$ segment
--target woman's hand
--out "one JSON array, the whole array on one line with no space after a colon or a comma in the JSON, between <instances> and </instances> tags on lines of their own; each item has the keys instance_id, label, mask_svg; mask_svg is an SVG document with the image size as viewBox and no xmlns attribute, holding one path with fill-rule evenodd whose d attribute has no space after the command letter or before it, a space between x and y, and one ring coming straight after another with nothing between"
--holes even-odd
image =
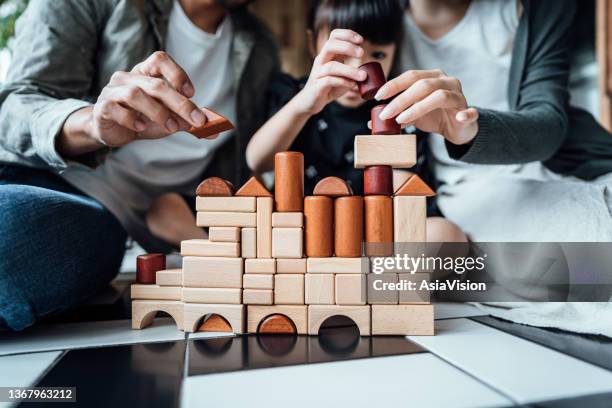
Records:
<instances>
[{"instance_id":1,"label":"woman's hand","mask_svg":"<svg viewBox=\"0 0 612 408\"><path fill-rule=\"evenodd\" d=\"M382 120L396 117L397 122L403 125L413 125L422 131L438 133L445 137L449 142L459 145L470 143L478 133L478 111L474 108L469 108L460 83L458 79L448 76L440 70L433 70L423 71L411 70L387 82L378 92L375 97L378 101L395 97L379 115Z\"/></svg>"}]
</instances>

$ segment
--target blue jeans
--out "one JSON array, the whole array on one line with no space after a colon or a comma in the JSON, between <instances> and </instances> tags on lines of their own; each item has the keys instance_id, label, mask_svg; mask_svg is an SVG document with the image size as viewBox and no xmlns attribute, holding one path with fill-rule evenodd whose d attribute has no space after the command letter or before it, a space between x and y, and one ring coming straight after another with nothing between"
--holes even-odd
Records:
<instances>
[{"instance_id":1,"label":"blue jeans","mask_svg":"<svg viewBox=\"0 0 612 408\"><path fill-rule=\"evenodd\" d=\"M39 318L69 309L85 301L110 282L117 274L125 251L126 233L116 218L98 202L70 185L60 177L47 171L0 164L0 324L14 330L20 330L33 324Z\"/></svg>"}]
</instances>

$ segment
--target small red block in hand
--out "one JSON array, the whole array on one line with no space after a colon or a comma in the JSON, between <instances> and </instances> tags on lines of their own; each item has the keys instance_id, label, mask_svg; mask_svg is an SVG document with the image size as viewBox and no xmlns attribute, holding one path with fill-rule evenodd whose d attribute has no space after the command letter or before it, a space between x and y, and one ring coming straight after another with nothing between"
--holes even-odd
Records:
<instances>
[{"instance_id":1,"label":"small red block in hand","mask_svg":"<svg viewBox=\"0 0 612 408\"><path fill-rule=\"evenodd\" d=\"M382 120L378 117L382 111L387 105L386 104L378 105L371 109L371 131L372 135L397 135L401 133L401 128L400 124L396 122L395 118L391 118L386 120Z\"/></svg>"},{"instance_id":2,"label":"small red block in hand","mask_svg":"<svg viewBox=\"0 0 612 408\"><path fill-rule=\"evenodd\" d=\"M359 91L362 98L366 100L372 99L380 88L386 83L386 80L384 72L380 63L374 61L361 65L358 69L367 72L367 78L363 81L358 83Z\"/></svg>"},{"instance_id":3,"label":"small red block in hand","mask_svg":"<svg viewBox=\"0 0 612 408\"><path fill-rule=\"evenodd\" d=\"M136 281L140 284L155 284L156 280L156 272L162 270L166 270L166 257L164 254L157 253L153 254L149 254L139 255L137 258L137 272Z\"/></svg>"}]
</instances>

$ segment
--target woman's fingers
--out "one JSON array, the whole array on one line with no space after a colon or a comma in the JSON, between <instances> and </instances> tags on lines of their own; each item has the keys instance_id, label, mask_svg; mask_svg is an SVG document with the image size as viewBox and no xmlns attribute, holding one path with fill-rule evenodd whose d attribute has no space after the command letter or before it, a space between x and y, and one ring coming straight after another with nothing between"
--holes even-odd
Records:
<instances>
[{"instance_id":1,"label":"woman's fingers","mask_svg":"<svg viewBox=\"0 0 612 408\"><path fill-rule=\"evenodd\" d=\"M195 92L192 82L186 72L166 53L162 51L157 51L144 61L133 68L132 72L140 74L164 79L176 90L189 98L193 96Z\"/></svg>"},{"instance_id":2,"label":"woman's fingers","mask_svg":"<svg viewBox=\"0 0 612 408\"><path fill-rule=\"evenodd\" d=\"M363 48L357 44L353 42L337 39L331 39L326 42L318 56L315 59L315 66L322 66L329 62L334 60L339 56L344 56L354 58L360 58L363 56L364 52Z\"/></svg>"},{"instance_id":3,"label":"woman's fingers","mask_svg":"<svg viewBox=\"0 0 612 408\"><path fill-rule=\"evenodd\" d=\"M320 68L316 74L316 78L322 78L328 76L334 76L343 77L357 82L365 80L367 76L367 73L356 68L336 61L330 61L320 67Z\"/></svg>"},{"instance_id":4,"label":"woman's fingers","mask_svg":"<svg viewBox=\"0 0 612 408\"><path fill-rule=\"evenodd\" d=\"M363 41L363 37L355 31L348 29L334 29L330 34L329 39L336 39L353 42L360 45Z\"/></svg>"},{"instance_id":5,"label":"woman's fingers","mask_svg":"<svg viewBox=\"0 0 612 408\"><path fill-rule=\"evenodd\" d=\"M467 110L467 103L463 94L456 91L453 91L438 89L422 100L414 104L408 109L397 116L396 121L399 123L413 123L422 117L437 109L450 109Z\"/></svg>"},{"instance_id":6,"label":"woman's fingers","mask_svg":"<svg viewBox=\"0 0 612 408\"><path fill-rule=\"evenodd\" d=\"M427 78L439 78L445 76L444 72L438 69L433 70L410 70L389 81L379 89L375 97L376 100L383 100L388 99L411 87L413 84L419 80Z\"/></svg>"}]
</instances>

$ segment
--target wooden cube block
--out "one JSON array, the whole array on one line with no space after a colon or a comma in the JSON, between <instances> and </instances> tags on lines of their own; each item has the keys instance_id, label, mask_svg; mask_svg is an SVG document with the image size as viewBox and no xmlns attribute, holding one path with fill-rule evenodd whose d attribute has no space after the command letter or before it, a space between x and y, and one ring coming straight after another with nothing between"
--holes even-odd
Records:
<instances>
[{"instance_id":1,"label":"wooden cube block","mask_svg":"<svg viewBox=\"0 0 612 408\"><path fill-rule=\"evenodd\" d=\"M180 301L182 288L179 285L178 287L162 286L147 284L131 284L131 299L156 300L175 300Z\"/></svg>"},{"instance_id":2,"label":"wooden cube block","mask_svg":"<svg viewBox=\"0 0 612 408\"><path fill-rule=\"evenodd\" d=\"M210 227L209 230L209 241L214 242L226 242L239 243L241 238L241 228L237 227Z\"/></svg>"},{"instance_id":3,"label":"wooden cube block","mask_svg":"<svg viewBox=\"0 0 612 408\"><path fill-rule=\"evenodd\" d=\"M306 258L302 258L298 259L296 258L290 259L276 258L276 272L280 274L293 273L299 273L303 274L306 273Z\"/></svg>"},{"instance_id":4,"label":"wooden cube block","mask_svg":"<svg viewBox=\"0 0 612 408\"><path fill-rule=\"evenodd\" d=\"M196 217L196 225L200 227L256 227L256 213L236 212L197 212Z\"/></svg>"},{"instance_id":5,"label":"wooden cube block","mask_svg":"<svg viewBox=\"0 0 612 408\"><path fill-rule=\"evenodd\" d=\"M302 228L272 228L272 256L275 258L302 258L303 254L303 232Z\"/></svg>"},{"instance_id":6,"label":"wooden cube block","mask_svg":"<svg viewBox=\"0 0 612 408\"><path fill-rule=\"evenodd\" d=\"M243 304L262 305L271 305L274 303L273 294L274 294L273 290L255 289L243 289Z\"/></svg>"},{"instance_id":7,"label":"wooden cube block","mask_svg":"<svg viewBox=\"0 0 612 408\"><path fill-rule=\"evenodd\" d=\"M265 258L258 258L254 259L245 259L245 274L272 274L276 273L276 260L272 258L267 259Z\"/></svg>"},{"instance_id":8,"label":"wooden cube block","mask_svg":"<svg viewBox=\"0 0 612 408\"><path fill-rule=\"evenodd\" d=\"M267 289L271 290L274 289L274 275L258 274L244 274L243 277L243 289Z\"/></svg>"},{"instance_id":9,"label":"wooden cube block","mask_svg":"<svg viewBox=\"0 0 612 408\"><path fill-rule=\"evenodd\" d=\"M190 257L183 257L183 287L190 287L229 288L242 288L243 263L241 258Z\"/></svg>"},{"instance_id":10,"label":"wooden cube block","mask_svg":"<svg viewBox=\"0 0 612 408\"><path fill-rule=\"evenodd\" d=\"M248 322L247 324L249 333L257 333L264 320L268 317L277 315L285 316L291 320L296 330L296 334L307 334L307 306L289 305L276 305L272 306L248 306L247 310L248 318Z\"/></svg>"},{"instance_id":11,"label":"wooden cube block","mask_svg":"<svg viewBox=\"0 0 612 408\"><path fill-rule=\"evenodd\" d=\"M398 281L398 274L394 273L385 273L381 274L367 274L367 304L398 304L398 292L395 286ZM389 284L393 284L393 288L388 287Z\"/></svg>"},{"instance_id":12,"label":"wooden cube block","mask_svg":"<svg viewBox=\"0 0 612 408\"><path fill-rule=\"evenodd\" d=\"M308 335L318 335L321 325L330 317L337 315L345 316L353 320L359 329L361 336L369 336L371 332L370 326L371 322L371 314L369 305L359 306L322 305L321 305L310 305L308 308Z\"/></svg>"},{"instance_id":13,"label":"wooden cube block","mask_svg":"<svg viewBox=\"0 0 612 408\"><path fill-rule=\"evenodd\" d=\"M367 279L365 274L335 274L335 303L338 305L362 305L366 304L367 296Z\"/></svg>"},{"instance_id":14,"label":"wooden cube block","mask_svg":"<svg viewBox=\"0 0 612 408\"><path fill-rule=\"evenodd\" d=\"M434 335L434 314L433 305L372 305L372 335Z\"/></svg>"},{"instance_id":15,"label":"wooden cube block","mask_svg":"<svg viewBox=\"0 0 612 408\"><path fill-rule=\"evenodd\" d=\"M257 204L256 223L257 229L256 233L257 239L256 249L258 258L272 258L272 221L273 201L273 197L257 197Z\"/></svg>"},{"instance_id":16,"label":"wooden cube block","mask_svg":"<svg viewBox=\"0 0 612 408\"><path fill-rule=\"evenodd\" d=\"M426 230L427 208L425 196L397 196L393 198L394 206L394 242L398 245L409 242L426 242Z\"/></svg>"},{"instance_id":17,"label":"wooden cube block","mask_svg":"<svg viewBox=\"0 0 612 408\"><path fill-rule=\"evenodd\" d=\"M334 294L334 274L313 274L307 273L305 276L305 304L321 304L332 305L335 303Z\"/></svg>"},{"instance_id":18,"label":"wooden cube block","mask_svg":"<svg viewBox=\"0 0 612 408\"><path fill-rule=\"evenodd\" d=\"M212 242L208 240L200 239L193 239L191 240L186 240L181 242L181 255L184 256L218 257L240 257L240 243L224 242Z\"/></svg>"},{"instance_id":19,"label":"wooden cube block","mask_svg":"<svg viewBox=\"0 0 612 408\"><path fill-rule=\"evenodd\" d=\"M354 148L354 162L355 168L364 168L369 166L382 165L387 165L396 168L410 168L414 166L416 162L416 135L385 135L385 137L381 137L373 135L359 135L355 137Z\"/></svg>"},{"instance_id":20,"label":"wooden cube block","mask_svg":"<svg viewBox=\"0 0 612 408\"><path fill-rule=\"evenodd\" d=\"M156 284L159 286L182 286L182 269L178 269L173 269L163 270L156 272Z\"/></svg>"},{"instance_id":21,"label":"wooden cube block","mask_svg":"<svg viewBox=\"0 0 612 408\"><path fill-rule=\"evenodd\" d=\"M256 243L256 228L241 228L241 254L243 258L257 258Z\"/></svg>"},{"instance_id":22,"label":"wooden cube block","mask_svg":"<svg viewBox=\"0 0 612 408\"><path fill-rule=\"evenodd\" d=\"M190 303L224 304L241 304L242 298L242 290L235 288L183 288L183 302Z\"/></svg>"},{"instance_id":23,"label":"wooden cube block","mask_svg":"<svg viewBox=\"0 0 612 408\"><path fill-rule=\"evenodd\" d=\"M369 273L369 259L365 257L359 258L350 258L330 257L328 258L307 258L307 273L349 273L353 274L358 273Z\"/></svg>"},{"instance_id":24,"label":"wooden cube block","mask_svg":"<svg viewBox=\"0 0 612 408\"><path fill-rule=\"evenodd\" d=\"M200 326L204 317L211 314L216 314L224 318L231 326L234 333L241 334L245 332L246 317L245 316L246 308L244 305L218 304L210 304L184 303L184 330L187 332L195 332Z\"/></svg>"},{"instance_id":25,"label":"wooden cube block","mask_svg":"<svg viewBox=\"0 0 612 408\"><path fill-rule=\"evenodd\" d=\"M398 290L399 304L430 304L430 291L426 288L421 289L423 282L425 282L425 286L431 279L431 274L426 272L420 273L406 273L398 274L398 282L406 281L414 283L415 290Z\"/></svg>"},{"instance_id":26,"label":"wooden cube block","mask_svg":"<svg viewBox=\"0 0 612 408\"><path fill-rule=\"evenodd\" d=\"M182 301L160 300L132 300L132 329L142 329L152 324L156 316L156 312L160 311L168 313L174 320L179 330L184 330L184 305Z\"/></svg>"},{"instance_id":27,"label":"wooden cube block","mask_svg":"<svg viewBox=\"0 0 612 408\"><path fill-rule=\"evenodd\" d=\"M275 280L274 287L274 300L275 304L284 305L296 304L299 305L304 305L304 275L300 274L277 274L273 276Z\"/></svg>"},{"instance_id":28,"label":"wooden cube block","mask_svg":"<svg viewBox=\"0 0 612 408\"><path fill-rule=\"evenodd\" d=\"M303 212L274 212L272 215L272 227L293 228L303 228Z\"/></svg>"},{"instance_id":29,"label":"wooden cube block","mask_svg":"<svg viewBox=\"0 0 612 408\"><path fill-rule=\"evenodd\" d=\"M196 197L196 210L204 212L243 212L254 213L256 210L256 202L255 197Z\"/></svg>"}]
</instances>

